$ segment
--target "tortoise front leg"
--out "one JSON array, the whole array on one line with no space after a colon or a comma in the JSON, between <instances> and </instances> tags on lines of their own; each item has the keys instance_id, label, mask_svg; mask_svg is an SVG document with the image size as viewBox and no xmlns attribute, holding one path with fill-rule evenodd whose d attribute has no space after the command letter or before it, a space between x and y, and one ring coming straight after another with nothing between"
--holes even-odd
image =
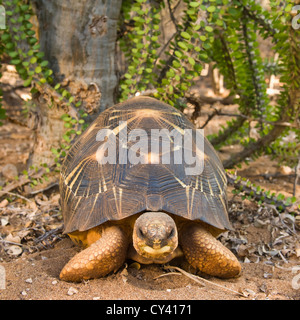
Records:
<instances>
[{"instance_id":1,"label":"tortoise front leg","mask_svg":"<svg viewBox=\"0 0 300 320\"><path fill-rule=\"evenodd\" d=\"M232 252L224 246L208 231L202 226L198 224L188 224L181 229L180 236L180 242L184 255L189 263L200 271L210 275L225 278L237 277L241 271L241 266L239 262Z\"/></svg>"},{"instance_id":2,"label":"tortoise front leg","mask_svg":"<svg viewBox=\"0 0 300 320\"><path fill-rule=\"evenodd\" d=\"M113 271L116 272L125 261L129 242L126 234L120 227L112 226L104 229L102 232L101 238L84 250L75 255L64 267L60 274L60 279L66 281L78 282L84 279L97 278L104 276Z\"/></svg>"}]
</instances>

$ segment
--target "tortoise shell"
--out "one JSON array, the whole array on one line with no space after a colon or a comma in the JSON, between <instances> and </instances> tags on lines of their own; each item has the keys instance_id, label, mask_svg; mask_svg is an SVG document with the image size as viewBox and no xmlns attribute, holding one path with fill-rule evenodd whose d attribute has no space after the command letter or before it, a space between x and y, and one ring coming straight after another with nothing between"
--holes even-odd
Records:
<instances>
[{"instance_id":1,"label":"tortoise shell","mask_svg":"<svg viewBox=\"0 0 300 320\"><path fill-rule=\"evenodd\" d=\"M138 148L138 141L142 140L145 133L148 137L157 129L167 129L170 133L174 128L177 133L190 128L190 132L196 132L194 125L178 110L153 98L143 97L137 97L116 105L102 112L83 134L78 138L70 149L62 165L60 180L61 206L64 219L64 233L69 233L75 231L84 231L108 221L116 221L144 211L161 211L192 220L200 220L212 226L222 230L231 228L227 213L226 178L225 171L219 158L212 146L204 136L203 172L199 174L187 174L187 168L192 166L184 162L177 164L171 154L169 161L163 159L163 149L158 152L148 152L146 148ZM108 156L108 150L104 151L104 145L108 147L115 142L115 163L105 162L100 159ZM164 138L154 134L151 137L151 145L163 145ZM167 137L172 149L185 151L186 146L182 144L182 149L176 145L176 140L171 137ZM138 163L124 160L120 155L128 155L130 149L133 156L131 160L138 159ZM103 139L99 139L99 132L111 132ZM127 146L120 134L128 136ZM192 134L192 141L195 146L195 134Z\"/></svg>"}]
</instances>

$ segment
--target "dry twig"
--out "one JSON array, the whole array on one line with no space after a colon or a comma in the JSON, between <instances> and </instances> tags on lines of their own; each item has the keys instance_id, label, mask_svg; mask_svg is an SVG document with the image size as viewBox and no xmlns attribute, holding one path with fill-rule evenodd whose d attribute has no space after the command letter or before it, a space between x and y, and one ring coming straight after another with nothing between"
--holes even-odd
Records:
<instances>
[{"instance_id":1,"label":"dry twig","mask_svg":"<svg viewBox=\"0 0 300 320\"><path fill-rule=\"evenodd\" d=\"M241 296L246 297L243 293L236 291L226 287L220 285L216 283L210 281L199 276L197 276L187 272L180 268L179 267L171 266L167 265L169 266L164 266L164 269L173 269L178 271L189 278L203 286L205 286L201 281L214 285L224 290L227 290L233 293ZM171 272L171 274L174 274L174 272Z\"/></svg>"},{"instance_id":2,"label":"dry twig","mask_svg":"<svg viewBox=\"0 0 300 320\"><path fill-rule=\"evenodd\" d=\"M33 201L25 197L18 194L6 191L0 191L0 196L7 194L13 196L18 197L28 202L32 203Z\"/></svg>"}]
</instances>

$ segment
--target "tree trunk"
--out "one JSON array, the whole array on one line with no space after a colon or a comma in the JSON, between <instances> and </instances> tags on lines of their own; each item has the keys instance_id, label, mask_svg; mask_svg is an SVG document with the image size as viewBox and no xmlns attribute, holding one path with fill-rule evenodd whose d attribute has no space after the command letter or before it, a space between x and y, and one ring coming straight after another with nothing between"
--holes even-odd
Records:
<instances>
[{"instance_id":1,"label":"tree trunk","mask_svg":"<svg viewBox=\"0 0 300 320\"><path fill-rule=\"evenodd\" d=\"M87 121L92 121L99 113L115 103L115 92L117 85L117 78L115 72L115 45L118 19L122 0L85 0L81 1L69 0L34 0L39 26L38 35L42 50L45 54L45 59L49 61L49 66L53 71L54 80L67 90L78 100L83 102L81 107L88 115ZM31 125L36 131L36 142L29 160L30 164L50 163L53 158L50 151L51 147L58 148L60 144L64 130L63 123L60 118L62 114L70 113L71 109L65 105L55 101L47 89L37 95L34 101L38 107L32 114Z\"/></svg>"}]
</instances>

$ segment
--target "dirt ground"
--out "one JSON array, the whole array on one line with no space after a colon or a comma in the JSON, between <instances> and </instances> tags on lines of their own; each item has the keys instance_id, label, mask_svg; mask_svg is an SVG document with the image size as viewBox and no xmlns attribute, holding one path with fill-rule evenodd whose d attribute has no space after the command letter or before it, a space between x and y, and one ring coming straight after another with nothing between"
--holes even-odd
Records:
<instances>
[{"instance_id":1,"label":"dirt ground","mask_svg":"<svg viewBox=\"0 0 300 320\"><path fill-rule=\"evenodd\" d=\"M33 195L26 195L23 199L12 194L0 197L0 300L60 300L64 299L105 300L251 300L300 300L300 230L296 217L285 212L281 213L272 206L261 206L233 195L229 186L229 212L234 230L223 234L219 239L225 245L232 250L242 264L242 273L239 278L226 280L201 275L202 279L195 279L182 274L178 271L158 265L138 266L128 260L117 273L109 275L103 278L76 283L67 283L59 280L59 273L64 265L79 249L61 232L62 220L58 202L59 197L57 186L49 190L39 192ZM0 130L0 149L2 155L0 159L0 173L7 164L14 165L19 174L24 168L32 143L32 133L15 119L21 118L18 107L20 95L16 94L14 101L5 99L13 111ZM270 190L291 196L293 188L293 175L266 157L262 157L247 166L243 166L238 174L248 177L254 182ZM210 125L218 128L222 120L216 117ZM0 185L4 185L7 179L2 173L0 177ZM298 184L295 196L299 199L300 189ZM226 157L229 152L225 150L220 156Z\"/></svg>"}]
</instances>

